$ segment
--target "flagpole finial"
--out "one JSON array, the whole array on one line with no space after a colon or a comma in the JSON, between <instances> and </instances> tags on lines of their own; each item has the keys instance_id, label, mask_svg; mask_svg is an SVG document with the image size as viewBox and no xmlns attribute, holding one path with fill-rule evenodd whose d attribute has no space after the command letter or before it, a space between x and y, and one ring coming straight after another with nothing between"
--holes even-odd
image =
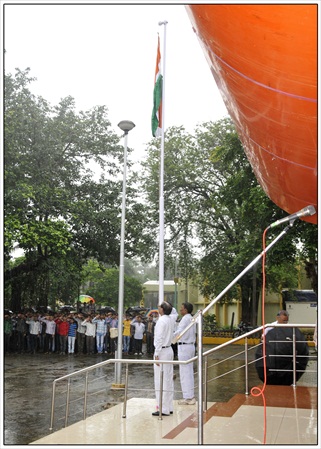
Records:
<instances>
[{"instance_id":1,"label":"flagpole finial","mask_svg":"<svg viewBox=\"0 0 321 449\"><path fill-rule=\"evenodd\" d=\"M160 26L161 25L167 25L168 23L168 21L164 20L165 21L161 21L157 24Z\"/></svg>"}]
</instances>

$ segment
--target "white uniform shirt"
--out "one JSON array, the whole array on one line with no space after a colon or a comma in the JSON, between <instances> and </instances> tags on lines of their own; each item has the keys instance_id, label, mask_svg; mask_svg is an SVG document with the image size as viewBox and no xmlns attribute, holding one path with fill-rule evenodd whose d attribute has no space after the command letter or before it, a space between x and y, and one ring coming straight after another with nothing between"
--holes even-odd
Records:
<instances>
[{"instance_id":1,"label":"white uniform shirt","mask_svg":"<svg viewBox=\"0 0 321 449\"><path fill-rule=\"evenodd\" d=\"M154 338L155 356L159 356L160 353L163 347L170 347L173 336L175 321L168 315L163 315L158 317L159 318L156 324L155 329Z\"/></svg>"},{"instance_id":2,"label":"white uniform shirt","mask_svg":"<svg viewBox=\"0 0 321 449\"><path fill-rule=\"evenodd\" d=\"M274 327L265 327L264 331L264 335L266 335L270 330L274 329ZM272 324L278 324L278 321L277 320L271 323Z\"/></svg>"},{"instance_id":3,"label":"white uniform shirt","mask_svg":"<svg viewBox=\"0 0 321 449\"><path fill-rule=\"evenodd\" d=\"M44 318L41 318L40 321L46 323L46 333L51 335L55 335L56 325L55 321L51 320L48 320Z\"/></svg>"},{"instance_id":4,"label":"white uniform shirt","mask_svg":"<svg viewBox=\"0 0 321 449\"><path fill-rule=\"evenodd\" d=\"M191 343L195 343L196 337L196 325L194 325L185 333L179 341L178 343L180 342ZM182 317L182 318L178 324L177 330L176 331L174 335L177 336L190 324L192 319L192 315L191 314L187 314Z\"/></svg>"},{"instance_id":5,"label":"white uniform shirt","mask_svg":"<svg viewBox=\"0 0 321 449\"><path fill-rule=\"evenodd\" d=\"M82 322L81 325L86 327L86 331L85 334L86 336L90 336L95 337L96 333L96 324L85 320L85 321Z\"/></svg>"},{"instance_id":6,"label":"white uniform shirt","mask_svg":"<svg viewBox=\"0 0 321 449\"><path fill-rule=\"evenodd\" d=\"M33 335L37 335L41 333L41 323L37 320L38 321L30 320L29 320L25 322L28 324L29 324L29 333Z\"/></svg>"},{"instance_id":7,"label":"white uniform shirt","mask_svg":"<svg viewBox=\"0 0 321 449\"><path fill-rule=\"evenodd\" d=\"M77 317L74 319L77 321L78 325L77 332L83 334L85 334L86 330L86 327L82 325L83 320Z\"/></svg>"},{"instance_id":8,"label":"white uniform shirt","mask_svg":"<svg viewBox=\"0 0 321 449\"><path fill-rule=\"evenodd\" d=\"M145 324L141 322L135 321L137 322L132 323L131 325L135 328L134 339L142 340L143 339L143 335L145 330Z\"/></svg>"}]
</instances>

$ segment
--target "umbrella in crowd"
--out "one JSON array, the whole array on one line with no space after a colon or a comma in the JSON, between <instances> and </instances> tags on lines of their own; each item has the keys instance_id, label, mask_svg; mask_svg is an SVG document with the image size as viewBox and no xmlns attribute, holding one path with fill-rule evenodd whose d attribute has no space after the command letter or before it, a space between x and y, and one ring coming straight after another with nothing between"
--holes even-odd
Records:
<instances>
[{"instance_id":1,"label":"umbrella in crowd","mask_svg":"<svg viewBox=\"0 0 321 449\"><path fill-rule=\"evenodd\" d=\"M91 296L87 295L81 295L79 296L77 301L83 303L88 303L92 302L95 303L94 297L93 299Z\"/></svg>"}]
</instances>

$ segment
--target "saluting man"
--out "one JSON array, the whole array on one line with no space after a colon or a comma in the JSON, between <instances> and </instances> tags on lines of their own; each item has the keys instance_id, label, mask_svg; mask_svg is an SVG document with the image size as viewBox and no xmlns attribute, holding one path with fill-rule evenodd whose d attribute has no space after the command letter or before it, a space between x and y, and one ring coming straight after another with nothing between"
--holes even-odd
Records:
<instances>
[{"instance_id":1,"label":"saluting man","mask_svg":"<svg viewBox=\"0 0 321 449\"><path fill-rule=\"evenodd\" d=\"M168 302L164 301L158 308L159 314L159 318L155 326L154 341L155 350L154 355L154 360L173 360L174 356L171 344L174 331L174 322L170 316L172 310L172 306ZM163 384L162 407L162 415L169 416L173 409L173 396L174 392L173 371L173 364L163 364ZM160 376L161 368L160 364L154 363L154 380L156 400L156 411L151 414L154 416L159 416L160 402Z\"/></svg>"}]
</instances>

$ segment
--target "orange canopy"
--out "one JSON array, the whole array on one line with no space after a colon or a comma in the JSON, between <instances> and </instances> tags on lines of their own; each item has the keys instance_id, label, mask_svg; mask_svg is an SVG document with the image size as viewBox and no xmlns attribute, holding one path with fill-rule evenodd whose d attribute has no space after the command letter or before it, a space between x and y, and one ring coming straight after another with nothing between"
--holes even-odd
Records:
<instances>
[{"instance_id":1,"label":"orange canopy","mask_svg":"<svg viewBox=\"0 0 321 449\"><path fill-rule=\"evenodd\" d=\"M187 11L230 115L234 122L248 158L256 176L263 189L273 202L290 214L294 213L309 205L314 206L317 210L317 5L309 4L250 4L238 5L234 4L215 5L195 4L186 6ZM317 224L317 214L303 219Z\"/></svg>"}]
</instances>

